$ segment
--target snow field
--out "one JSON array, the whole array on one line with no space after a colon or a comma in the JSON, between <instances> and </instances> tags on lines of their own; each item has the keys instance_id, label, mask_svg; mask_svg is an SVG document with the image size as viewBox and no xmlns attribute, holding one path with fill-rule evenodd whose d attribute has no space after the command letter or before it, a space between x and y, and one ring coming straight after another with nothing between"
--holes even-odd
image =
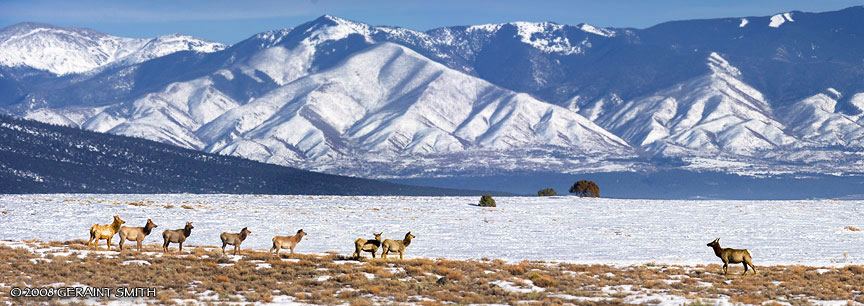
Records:
<instances>
[{"instance_id":1,"label":"snow field","mask_svg":"<svg viewBox=\"0 0 864 306\"><path fill-rule=\"evenodd\" d=\"M308 234L294 251L304 254L332 251L349 256L353 251L353 242L357 237L371 238L373 232L384 231L384 239L402 239L408 230L417 236L406 250L406 257L462 259L544 260L577 263L625 265L649 263L687 265L720 263L706 244L719 236L722 247L747 248L753 255L755 265L795 264L821 266L839 266L861 263L864 232L844 229L848 226L861 227L863 207L861 201L688 201L585 199L573 197L498 197L498 208L482 208L475 205L479 197L383 197L279 196L229 195L0 195L0 240L56 240L87 239L90 225L110 223L112 215L119 215L130 226L142 226L150 217L158 226L144 244L160 244L162 230L182 228L186 221L191 221L195 227L185 245L220 245L220 232L236 232L247 226L253 233L242 243L242 248L270 249L273 235L292 235L301 227ZM120 238L115 236L113 241L115 248Z\"/></svg>"}]
</instances>

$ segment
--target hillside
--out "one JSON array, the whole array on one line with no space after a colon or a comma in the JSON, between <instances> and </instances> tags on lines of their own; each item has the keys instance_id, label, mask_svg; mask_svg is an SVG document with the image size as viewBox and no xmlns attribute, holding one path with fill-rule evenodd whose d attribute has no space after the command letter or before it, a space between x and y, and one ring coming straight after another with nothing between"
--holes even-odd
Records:
<instances>
[{"instance_id":1,"label":"hillside","mask_svg":"<svg viewBox=\"0 0 864 306\"><path fill-rule=\"evenodd\" d=\"M233 193L288 194L367 195L448 195L453 194L474 195L480 193L450 189L417 187L342 176L324 174L257 162L239 158L199 152L141 139L91 132L74 128L52 125L0 115L0 193Z\"/></svg>"}]
</instances>

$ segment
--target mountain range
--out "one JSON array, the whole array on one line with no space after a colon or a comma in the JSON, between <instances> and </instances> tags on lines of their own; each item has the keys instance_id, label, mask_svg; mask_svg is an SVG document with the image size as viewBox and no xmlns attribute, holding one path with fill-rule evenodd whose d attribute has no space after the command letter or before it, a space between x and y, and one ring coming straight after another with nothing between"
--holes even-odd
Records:
<instances>
[{"instance_id":1,"label":"mountain range","mask_svg":"<svg viewBox=\"0 0 864 306\"><path fill-rule=\"evenodd\" d=\"M91 30L27 23L0 29L0 113L113 134L143 138L186 148L326 172L380 178L497 174L518 171L573 173L669 169L708 170L760 176L785 173L852 174L864 172L864 39L864 6L817 14L795 11L770 16L674 21L643 29L598 27L586 24L564 25L545 21L447 27L421 32L395 27L375 26L326 15L296 27L259 33L230 47L178 34L149 39L118 38Z\"/></svg>"}]
</instances>

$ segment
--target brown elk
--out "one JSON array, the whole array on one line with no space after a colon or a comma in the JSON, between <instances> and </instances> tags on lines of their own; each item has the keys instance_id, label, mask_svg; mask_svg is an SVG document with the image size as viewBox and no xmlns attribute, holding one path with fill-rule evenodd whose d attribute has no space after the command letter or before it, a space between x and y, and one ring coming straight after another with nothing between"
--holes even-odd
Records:
<instances>
[{"instance_id":1,"label":"brown elk","mask_svg":"<svg viewBox=\"0 0 864 306\"><path fill-rule=\"evenodd\" d=\"M382 258L386 259L387 255L391 252L398 252L400 260L403 259L403 255L406 247L410 244L413 238L417 237L413 235L409 231L405 236L403 240L395 240L385 239L382 243Z\"/></svg>"},{"instance_id":2,"label":"brown elk","mask_svg":"<svg viewBox=\"0 0 864 306\"><path fill-rule=\"evenodd\" d=\"M178 251L182 253L182 246L186 239L191 235L191 230L195 227L193 227L191 222L186 222L186 226L182 229L172 230L167 230L163 231L163 252L168 253L168 247L170 243L179 243L179 247Z\"/></svg>"},{"instance_id":3,"label":"brown elk","mask_svg":"<svg viewBox=\"0 0 864 306\"><path fill-rule=\"evenodd\" d=\"M381 245L381 237L383 232L380 233L373 233L374 239L369 240L362 238L357 238L355 241L355 251L352 256L356 259L359 259L363 251L371 253L373 260L377 251Z\"/></svg>"},{"instance_id":4,"label":"brown elk","mask_svg":"<svg viewBox=\"0 0 864 306\"><path fill-rule=\"evenodd\" d=\"M273 245L270 251L271 252L275 251L275 255L278 256L280 248L285 248L290 249L289 257L293 257L294 253L294 249L296 246L307 233L300 229L295 235L291 236L276 236L272 239Z\"/></svg>"},{"instance_id":5,"label":"brown elk","mask_svg":"<svg viewBox=\"0 0 864 306\"><path fill-rule=\"evenodd\" d=\"M148 218L144 227L132 227L122 226L119 231L120 241L119 248L120 246L121 252L124 248L124 244L126 240L132 241L136 241L139 252L140 252L142 247L142 243L146 236L148 236L154 228L159 227Z\"/></svg>"},{"instance_id":6,"label":"brown elk","mask_svg":"<svg viewBox=\"0 0 864 306\"><path fill-rule=\"evenodd\" d=\"M752 269L754 274L757 274L756 268L752 263L751 253L746 249L741 249L721 248L719 242L719 237L712 242L706 245L713 248L715 255L721 259L724 263L723 268L724 275L727 275L729 263L743 263L744 269L743 276L748 270L748 264Z\"/></svg>"},{"instance_id":7,"label":"brown elk","mask_svg":"<svg viewBox=\"0 0 864 306\"><path fill-rule=\"evenodd\" d=\"M113 237L120 229L121 225L126 222L121 219L115 215L111 224L102 225L98 224L94 224L89 230L90 234L90 239L88 242L88 249L91 249L94 245L98 247L98 241L104 239L107 241L107 248L110 252L111 240Z\"/></svg>"},{"instance_id":8,"label":"brown elk","mask_svg":"<svg viewBox=\"0 0 864 306\"><path fill-rule=\"evenodd\" d=\"M252 233L249 229L245 227L238 233L229 233L225 232L221 233L220 238L222 242L222 254L225 255L225 249L226 245L234 245L234 250L233 255L237 255L241 244L247 237L248 235Z\"/></svg>"}]
</instances>

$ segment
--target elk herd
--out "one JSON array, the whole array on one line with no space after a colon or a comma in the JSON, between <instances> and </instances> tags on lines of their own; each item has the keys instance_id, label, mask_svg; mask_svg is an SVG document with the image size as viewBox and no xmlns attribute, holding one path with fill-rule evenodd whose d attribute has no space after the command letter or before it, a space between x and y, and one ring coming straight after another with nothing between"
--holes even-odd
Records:
<instances>
[{"instance_id":1,"label":"elk herd","mask_svg":"<svg viewBox=\"0 0 864 306\"><path fill-rule=\"evenodd\" d=\"M110 250L112 237L119 232L120 240L119 247L122 251L127 240L136 242L140 252L143 240L158 226L149 219L143 227L136 227L122 226L126 222L117 216L113 216L113 223L104 225L94 224L90 229L90 239L87 247L91 249L101 240L106 240L108 250ZM392 252L398 254L400 259L403 259L404 251L416 237L409 232L400 240L382 239L383 232L373 233L374 239L357 238L354 242L354 251L352 258L359 259L363 252L369 252L374 260L377 250L381 249L381 257L385 258ZM722 260L724 276L728 271L728 263L742 263L744 268L742 275L746 273L750 267L756 275L756 269L752 262L751 253L745 249L721 248L718 238L706 245L712 248L716 256ZM273 236L270 252L278 257L280 249L290 249L289 257L293 257L295 247L307 233L301 229L291 236ZM190 235L194 226L187 221L185 227L181 229L163 231L163 241L162 250L167 254L169 243L178 243L178 251L182 251L183 244ZM223 232L220 236L222 243L222 254L225 255L225 249L228 244L234 246L233 254L237 255L243 241L253 232L245 227L238 233Z\"/></svg>"},{"instance_id":2,"label":"elk herd","mask_svg":"<svg viewBox=\"0 0 864 306\"><path fill-rule=\"evenodd\" d=\"M149 218L143 227L136 227L122 226L126 222L117 216L113 216L113 223L105 225L95 224L90 228L90 239L88 243L88 250L98 246L99 240L106 240L107 249L110 250L112 237L119 232L120 239L119 247L122 252L126 240L136 242L139 251L141 251L143 240L158 226ZM371 252L374 259L378 248L382 247L381 257L385 258L390 252L397 253L402 260L405 249L416 236L408 232L402 240L394 240L386 239L382 241L381 233L374 234L375 238L368 240L359 237L355 242L355 248L354 259L360 259L360 251ZM186 222L185 227L180 229L163 231L162 235L163 239L162 249L164 253L168 253L168 248L171 243L178 243L178 251L182 252L183 244L190 235L194 227L191 222ZM280 249L290 249L289 257L293 257L295 246L308 234L301 229L291 236L274 236L272 240L272 247L269 251L278 257ZM245 227L237 233L222 232L220 235L222 254L226 254L225 249L228 244L234 246L233 255L237 255L240 250L240 245L253 232Z\"/></svg>"}]
</instances>

